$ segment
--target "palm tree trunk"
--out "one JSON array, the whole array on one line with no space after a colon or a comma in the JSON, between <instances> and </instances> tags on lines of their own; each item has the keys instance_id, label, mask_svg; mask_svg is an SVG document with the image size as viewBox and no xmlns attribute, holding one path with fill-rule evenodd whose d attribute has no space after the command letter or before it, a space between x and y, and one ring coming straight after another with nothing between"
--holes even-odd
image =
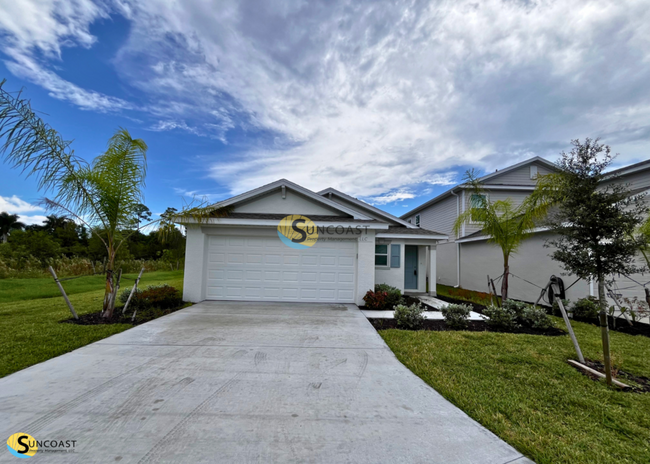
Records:
<instances>
[{"instance_id":1,"label":"palm tree trunk","mask_svg":"<svg viewBox=\"0 0 650 464\"><path fill-rule=\"evenodd\" d=\"M608 386L612 385L611 363L610 352L609 335L607 313L606 311L607 305L605 290L605 286L604 275L598 275L598 289L600 308L599 316L601 329L601 334L603 349L605 373Z\"/></svg>"},{"instance_id":2,"label":"palm tree trunk","mask_svg":"<svg viewBox=\"0 0 650 464\"><path fill-rule=\"evenodd\" d=\"M105 293L103 302L103 306L102 317L107 318L111 318L113 314L114 306L115 302L113 297L115 285L114 278L114 254L111 249L107 262L106 269Z\"/></svg>"},{"instance_id":3,"label":"palm tree trunk","mask_svg":"<svg viewBox=\"0 0 650 464\"><path fill-rule=\"evenodd\" d=\"M508 286L509 280L508 282L509 274L509 260L507 256L504 256L504 271L502 281L501 294L502 300L502 304L507 300L508 296Z\"/></svg>"}]
</instances>

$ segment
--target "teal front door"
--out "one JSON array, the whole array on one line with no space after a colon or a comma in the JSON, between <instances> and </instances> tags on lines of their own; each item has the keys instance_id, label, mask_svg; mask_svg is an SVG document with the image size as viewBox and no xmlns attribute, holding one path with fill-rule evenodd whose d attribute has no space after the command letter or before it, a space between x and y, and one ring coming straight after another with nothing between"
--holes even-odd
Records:
<instances>
[{"instance_id":1,"label":"teal front door","mask_svg":"<svg viewBox=\"0 0 650 464\"><path fill-rule=\"evenodd\" d=\"M418 247L411 245L405 245L405 261L404 259L405 267L405 280L404 289L417 289L418 277L417 273L418 271Z\"/></svg>"}]
</instances>

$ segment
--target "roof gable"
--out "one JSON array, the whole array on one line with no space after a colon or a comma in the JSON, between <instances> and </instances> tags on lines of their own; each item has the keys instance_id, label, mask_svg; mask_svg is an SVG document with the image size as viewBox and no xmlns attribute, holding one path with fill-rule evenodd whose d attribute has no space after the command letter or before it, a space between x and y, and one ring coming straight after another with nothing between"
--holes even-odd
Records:
<instances>
[{"instance_id":1,"label":"roof gable","mask_svg":"<svg viewBox=\"0 0 650 464\"><path fill-rule=\"evenodd\" d=\"M357 219L368 220L373 219L361 211L332 201L284 178L274 182L241 194L213 205L213 207L220 207L229 206L233 207L233 212L242 213L294 214L338 216L348 216Z\"/></svg>"},{"instance_id":2,"label":"roof gable","mask_svg":"<svg viewBox=\"0 0 650 464\"><path fill-rule=\"evenodd\" d=\"M343 202L343 205L355 208L360 208L365 213L371 217L382 221L386 221L391 223L409 228L417 229L418 227L403 220L395 216L358 199L330 187L317 193L320 195L329 197L336 202Z\"/></svg>"}]
</instances>

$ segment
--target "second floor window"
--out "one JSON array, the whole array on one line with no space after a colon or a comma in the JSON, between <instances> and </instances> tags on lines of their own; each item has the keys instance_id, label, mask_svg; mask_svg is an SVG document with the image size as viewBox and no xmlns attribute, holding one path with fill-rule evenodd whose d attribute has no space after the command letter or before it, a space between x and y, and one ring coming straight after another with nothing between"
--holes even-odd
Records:
<instances>
[{"instance_id":1,"label":"second floor window","mask_svg":"<svg viewBox=\"0 0 650 464\"><path fill-rule=\"evenodd\" d=\"M420 216L419 214L415 216L415 224L416 226L420 226Z\"/></svg>"},{"instance_id":2,"label":"second floor window","mask_svg":"<svg viewBox=\"0 0 650 464\"><path fill-rule=\"evenodd\" d=\"M470 208L483 209L486 207L488 200L487 194L479 194L473 193L470 197ZM471 224L476 224L480 222L481 218L472 216Z\"/></svg>"}]
</instances>

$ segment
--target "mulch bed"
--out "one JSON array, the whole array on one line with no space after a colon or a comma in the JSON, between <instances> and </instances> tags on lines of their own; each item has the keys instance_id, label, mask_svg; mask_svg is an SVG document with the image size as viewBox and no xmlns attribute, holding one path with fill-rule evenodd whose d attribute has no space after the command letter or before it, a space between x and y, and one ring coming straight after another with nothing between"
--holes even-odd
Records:
<instances>
[{"instance_id":1,"label":"mulch bed","mask_svg":"<svg viewBox=\"0 0 650 464\"><path fill-rule=\"evenodd\" d=\"M566 335L566 332L557 328L551 328L547 330L538 330L527 328L521 328L514 331L504 333L530 334L534 335L557 336ZM373 318L368 320L376 330L397 329L396 319L385 319ZM449 330L444 320L434 320L426 319L422 330L429 331L445 331ZM497 332L491 329L485 321L468 321L468 328L463 330L475 332Z\"/></svg>"},{"instance_id":2,"label":"mulch bed","mask_svg":"<svg viewBox=\"0 0 650 464\"><path fill-rule=\"evenodd\" d=\"M639 322L633 322L632 326L622 317L616 319L616 325L614 328L614 319L612 316L608 316L609 329L624 333L631 335L640 335L650 337L650 324L647 324ZM436 298L450 303L459 304L466 304L473 307L473 311L483 315L484 306L476 303L458 300L442 296L437 296ZM597 318L590 319L577 317L572 320L600 326ZM560 313L555 315L561 317Z\"/></svg>"},{"instance_id":3,"label":"mulch bed","mask_svg":"<svg viewBox=\"0 0 650 464\"><path fill-rule=\"evenodd\" d=\"M637 384L629 388L621 389L624 391L636 392L641 393L646 392L650 392L650 378L635 375L622 370L617 370L615 376L616 380L625 383L633 383ZM585 365L604 374L605 372L603 362L587 359L585 359ZM580 369L578 367L572 366L581 373L595 381L604 380L600 377ZM615 371L615 365L613 369Z\"/></svg>"},{"instance_id":4,"label":"mulch bed","mask_svg":"<svg viewBox=\"0 0 650 464\"><path fill-rule=\"evenodd\" d=\"M626 320L622 317L616 319L616 326L613 328L614 320L613 316L608 316L609 331L613 330L631 335L639 335L647 337L650 337L650 324L647 324L635 321L632 322L633 326L630 326ZM600 326L598 319L574 318L574 320Z\"/></svg>"},{"instance_id":5,"label":"mulch bed","mask_svg":"<svg viewBox=\"0 0 650 464\"><path fill-rule=\"evenodd\" d=\"M72 318L61 321L63 323L68 323L80 325L95 325L118 324L123 324L138 325L179 310L184 308L179 308L164 310L160 310L156 312L155 317L141 318L136 317L135 321L131 321L132 313L124 315L121 312L121 308L116 308L114 312L113 317L108 319L101 317L101 311L79 315L79 319Z\"/></svg>"}]
</instances>

